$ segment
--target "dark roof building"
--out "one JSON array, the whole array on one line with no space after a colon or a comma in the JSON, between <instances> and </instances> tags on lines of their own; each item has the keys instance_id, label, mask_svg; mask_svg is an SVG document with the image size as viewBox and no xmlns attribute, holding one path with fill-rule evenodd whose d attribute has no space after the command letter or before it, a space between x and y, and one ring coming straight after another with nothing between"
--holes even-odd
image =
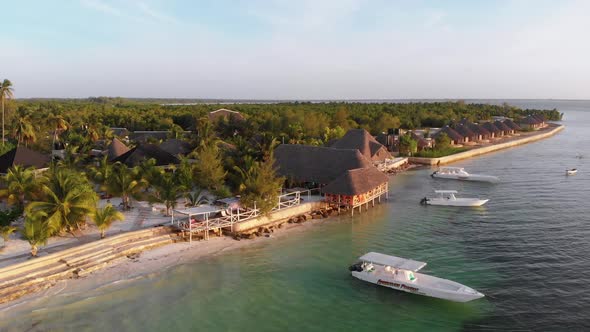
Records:
<instances>
[{"instance_id":1,"label":"dark roof building","mask_svg":"<svg viewBox=\"0 0 590 332\"><path fill-rule=\"evenodd\" d=\"M179 164L179 159L171 154L161 149L157 146L153 144L141 144L136 147L123 154L112 160L114 162L120 162L125 164L129 167L133 167L141 164L145 160L155 158L157 166L164 166L174 164Z\"/></svg>"},{"instance_id":2,"label":"dark roof building","mask_svg":"<svg viewBox=\"0 0 590 332\"><path fill-rule=\"evenodd\" d=\"M391 154L388 152L386 147L380 143L368 132L364 129L350 129L346 134L331 145L332 148L339 149L356 149L369 160L375 162L382 161L388 158L391 158Z\"/></svg>"},{"instance_id":3,"label":"dark roof building","mask_svg":"<svg viewBox=\"0 0 590 332\"><path fill-rule=\"evenodd\" d=\"M128 147L118 139L114 137L107 149L107 157L109 161L111 161L120 156L126 153L131 149Z\"/></svg>"},{"instance_id":4,"label":"dark roof building","mask_svg":"<svg viewBox=\"0 0 590 332\"><path fill-rule=\"evenodd\" d=\"M289 144L282 144L275 149L274 154L278 175L300 182L312 182L325 185L329 183L347 171L353 169L369 167L374 167L371 161L366 158L356 149L337 149L333 148L301 145Z\"/></svg>"},{"instance_id":5,"label":"dark roof building","mask_svg":"<svg viewBox=\"0 0 590 332\"><path fill-rule=\"evenodd\" d=\"M416 139L418 149L421 150L422 150L431 146L430 145L428 141L422 137L418 135L412 131L409 131L410 135L415 141Z\"/></svg>"},{"instance_id":6,"label":"dark roof building","mask_svg":"<svg viewBox=\"0 0 590 332\"><path fill-rule=\"evenodd\" d=\"M495 126L493 123L489 122L485 122L482 124L482 127L489 131L492 135L491 137L496 137L501 136L503 135L503 131Z\"/></svg>"},{"instance_id":7,"label":"dark roof building","mask_svg":"<svg viewBox=\"0 0 590 332\"><path fill-rule=\"evenodd\" d=\"M495 121L494 124L496 127L504 132L504 134L512 133L515 131L510 127L508 126L504 123L500 121Z\"/></svg>"},{"instance_id":8,"label":"dark roof building","mask_svg":"<svg viewBox=\"0 0 590 332\"><path fill-rule=\"evenodd\" d=\"M161 143L159 147L163 150L169 153L174 156L185 155L191 152L192 148L191 144L183 140L177 139L169 139Z\"/></svg>"},{"instance_id":9,"label":"dark roof building","mask_svg":"<svg viewBox=\"0 0 590 332\"><path fill-rule=\"evenodd\" d=\"M516 131L517 131L521 130L520 126L518 126L515 122L510 119L506 119L505 121L504 119L504 124L505 124L509 127Z\"/></svg>"},{"instance_id":10,"label":"dark roof building","mask_svg":"<svg viewBox=\"0 0 590 332\"><path fill-rule=\"evenodd\" d=\"M383 184L388 182L388 177L374 167L368 167L366 168L361 168L348 170L344 173L322 188L322 192L337 195L347 195L349 196L362 194L366 193Z\"/></svg>"},{"instance_id":11,"label":"dark roof building","mask_svg":"<svg viewBox=\"0 0 590 332\"><path fill-rule=\"evenodd\" d=\"M476 141L479 139L479 135L471 130L468 126L467 124L462 124L454 127L453 129L462 136L470 141Z\"/></svg>"},{"instance_id":12,"label":"dark roof building","mask_svg":"<svg viewBox=\"0 0 590 332\"><path fill-rule=\"evenodd\" d=\"M40 169L48 167L50 160L49 156L30 149L26 147L20 146L7 152L0 157L0 173L7 173L8 169L12 167L17 165L25 167L34 167L32 168Z\"/></svg>"},{"instance_id":13,"label":"dark roof building","mask_svg":"<svg viewBox=\"0 0 590 332\"><path fill-rule=\"evenodd\" d=\"M459 144L463 142L464 141L464 137L448 126L444 126L446 127L441 128L434 136L435 139L443 133L447 134L447 135L451 140L453 144Z\"/></svg>"}]
</instances>

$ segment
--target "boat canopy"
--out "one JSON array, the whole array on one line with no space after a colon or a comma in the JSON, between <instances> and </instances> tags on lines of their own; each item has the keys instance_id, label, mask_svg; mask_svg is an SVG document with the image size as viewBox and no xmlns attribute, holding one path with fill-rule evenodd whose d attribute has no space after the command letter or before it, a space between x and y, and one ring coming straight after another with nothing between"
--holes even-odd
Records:
<instances>
[{"instance_id":1,"label":"boat canopy","mask_svg":"<svg viewBox=\"0 0 590 332\"><path fill-rule=\"evenodd\" d=\"M435 193L440 194L456 194L459 192L455 190L435 190Z\"/></svg>"},{"instance_id":2,"label":"boat canopy","mask_svg":"<svg viewBox=\"0 0 590 332\"><path fill-rule=\"evenodd\" d=\"M369 262L374 264L386 266L390 266L398 269L407 270L416 272L423 268L427 263L404 258L393 256L383 254L374 252L370 252L358 258L362 261Z\"/></svg>"},{"instance_id":3,"label":"boat canopy","mask_svg":"<svg viewBox=\"0 0 590 332\"><path fill-rule=\"evenodd\" d=\"M463 167L459 167L443 166L445 167L440 167L440 170L447 170L451 171L453 170L460 171L464 171L464 168Z\"/></svg>"}]
</instances>

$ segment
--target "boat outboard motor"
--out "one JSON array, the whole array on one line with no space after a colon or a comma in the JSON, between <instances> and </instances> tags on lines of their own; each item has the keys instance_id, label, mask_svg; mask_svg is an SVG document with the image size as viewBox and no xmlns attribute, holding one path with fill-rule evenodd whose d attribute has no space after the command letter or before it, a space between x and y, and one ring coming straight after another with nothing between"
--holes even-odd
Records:
<instances>
[{"instance_id":1,"label":"boat outboard motor","mask_svg":"<svg viewBox=\"0 0 590 332\"><path fill-rule=\"evenodd\" d=\"M429 176L434 177L434 175L438 172L436 171L434 172Z\"/></svg>"},{"instance_id":2,"label":"boat outboard motor","mask_svg":"<svg viewBox=\"0 0 590 332\"><path fill-rule=\"evenodd\" d=\"M363 270L362 265L363 264L359 262L359 263L354 264L349 267L349 270L351 271L362 272Z\"/></svg>"},{"instance_id":3,"label":"boat outboard motor","mask_svg":"<svg viewBox=\"0 0 590 332\"><path fill-rule=\"evenodd\" d=\"M426 198L425 196L420 202L420 204L425 205L427 204L428 200L427 196Z\"/></svg>"}]
</instances>

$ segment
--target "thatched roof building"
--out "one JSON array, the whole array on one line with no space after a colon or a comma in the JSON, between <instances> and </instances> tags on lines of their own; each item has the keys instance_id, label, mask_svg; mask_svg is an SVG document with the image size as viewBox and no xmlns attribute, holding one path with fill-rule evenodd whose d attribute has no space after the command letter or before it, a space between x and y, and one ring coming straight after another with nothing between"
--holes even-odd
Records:
<instances>
[{"instance_id":1,"label":"thatched roof building","mask_svg":"<svg viewBox=\"0 0 590 332\"><path fill-rule=\"evenodd\" d=\"M463 142L464 141L464 137L460 134L448 126L448 125L440 129L434 136L435 139L443 133L447 134L447 135L451 140L453 145L454 144L459 144Z\"/></svg>"},{"instance_id":2,"label":"thatched roof building","mask_svg":"<svg viewBox=\"0 0 590 332\"><path fill-rule=\"evenodd\" d=\"M245 119L243 115L239 112L227 109L217 109L219 110L212 111L208 113L208 117L211 122L214 122L221 118L226 118L224 119L231 120L244 121Z\"/></svg>"},{"instance_id":3,"label":"thatched roof building","mask_svg":"<svg viewBox=\"0 0 590 332\"><path fill-rule=\"evenodd\" d=\"M383 184L388 182L388 177L374 167L352 169L347 171L322 188L322 192L337 195L349 195L349 196L362 194L366 193Z\"/></svg>"},{"instance_id":4,"label":"thatched roof building","mask_svg":"<svg viewBox=\"0 0 590 332\"><path fill-rule=\"evenodd\" d=\"M374 167L371 161L366 158L356 149L337 149L333 148L301 145L289 144L281 144L274 151L274 155L278 174L292 180L299 182L312 182L325 185L329 183L347 171L353 169L370 167Z\"/></svg>"},{"instance_id":5,"label":"thatched roof building","mask_svg":"<svg viewBox=\"0 0 590 332\"><path fill-rule=\"evenodd\" d=\"M32 167L38 169L40 169L48 167L50 160L50 156L32 150L26 147L20 146L12 149L0 156L0 173L5 174L12 167L17 165L25 167Z\"/></svg>"},{"instance_id":6,"label":"thatched roof building","mask_svg":"<svg viewBox=\"0 0 590 332\"><path fill-rule=\"evenodd\" d=\"M126 153L131 149L128 147L117 138L113 138L107 149L107 157L109 161L111 161L122 155Z\"/></svg>"},{"instance_id":7,"label":"thatched roof building","mask_svg":"<svg viewBox=\"0 0 590 332\"><path fill-rule=\"evenodd\" d=\"M185 155L191 152L192 148L191 144L183 140L177 139L169 139L161 143L159 147L163 150L169 153L174 156Z\"/></svg>"},{"instance_id":8,"label":"thatched roof building","mask_svg":"<svg viewBox=\"0 0 590 332\"><path fill-rule=\"evenodd\" d=\"M123 154L112 160L114 162L120 162L125 164L130 167L136 166L140 164L145 160L155 158L157 166L163 166L180 163L179 159L171 154L163 150L156 145L152 144L141 144L136 147Z\"/></svg>"},{"instance_id":9,"label":"thatched roof building","mask_svg":"<svg viewBox=\"0 0 590 332\"><path fill-rule=\"evenodd\" d=\"M505 135L506 134L512 133L515 131L510 127L508 126L504 123L500 121L495 121L494 124L497 128L503 131Z\"/></svg>"},{"instance_id":10,"label":"thatched roof building","mask_svg":"<svg viewBox=\"0 0 590 332\"><path fill-rule=\"evenodd\" d=\"M520 126L518 126L515 122L510 119L506 119L505 121L504 119L504 124L505 124L509 127L516 131L517 131L521 130Z\"/></svg>"},{"instance_id":11,"label":"thatched roof building","mask_svg":"<svg viewBox=\"0 0 590 332\"><path fill-rule=\"evenodd\" d=\"M355 149L360 151L363 156L374 162L379 162L391 157L391 154L388 152L386 147L380 143L368 132L364 129L350 129L344 136L333 143L330 147L338 149Z\"/></svg>"},{"instance_id":12,"label":"thatched roof building","mask_svg":"<svg viewBox=\"0 0 590 332\"><path fill-rule=\"evenodd\" d=\"M456 126L453 129L463 137L468 139L468 141L476 141L479 139L479 135L473 131L468 127L468 125L461 124Z\"/></svg>"},{"instance_id":13,"label":"thatched roof building","mask_svg":"<svg viewBox=\"0 0 590 332\"><path fill-rule=\"evenodd\" d=\"M489 122L483 122L485 123L481 124L485 129L489 131L492 135L491 137L496 137L501 136L503 135L503 131L495 126L493 123Z\"/></svg>"}]
</instances>

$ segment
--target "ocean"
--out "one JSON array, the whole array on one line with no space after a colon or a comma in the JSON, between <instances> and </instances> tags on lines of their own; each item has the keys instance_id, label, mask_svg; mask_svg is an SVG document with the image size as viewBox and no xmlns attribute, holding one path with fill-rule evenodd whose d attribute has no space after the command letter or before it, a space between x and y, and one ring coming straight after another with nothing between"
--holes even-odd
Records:
<instances>
[{"instance_id":1,"label":"ocean","mask_svg":"<svg viewBox=\"0 0 590 332\"><path fill-rule=\"evenodd\" d=\"M391 177L389 201L359 215L331 218L305 231L174 267L129 282L104 286L88 293L59 295L31 303L27 310L9 310L0 314L0 331L365 331L553 331L590 330L590 205L587 201L590 185L590 102L546 101L509 101L527 108L557 108L564 113L565 130L545 140L454 163L473 172L500 176L500 184L471 183L432 179L430 168L420 168ZM404 293L362 282L351 277L347 267L360 256L370 250L429 262L423 272L463 283L487 295L482 299L466 303L455 303ZM481 208L424 207L418 201L435 189L457 189L464 196L489 198L490 202ZM579 168L578 175L565 177L565 168Z\"/></svg>"}]
</instances>

